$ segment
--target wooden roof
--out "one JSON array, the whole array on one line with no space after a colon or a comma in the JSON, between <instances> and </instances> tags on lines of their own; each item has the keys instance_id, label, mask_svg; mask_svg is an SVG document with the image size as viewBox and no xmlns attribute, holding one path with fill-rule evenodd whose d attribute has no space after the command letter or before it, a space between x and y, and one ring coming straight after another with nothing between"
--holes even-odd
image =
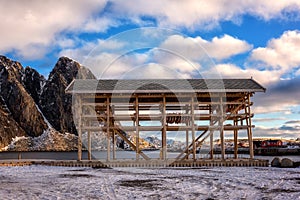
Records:
<instances>
[{"instance_id":1,"label":"wooden roof","mask_svg":"<svg viewBox=\"0 0 300 200\"><path fill-rule=\"evenodd\" d=\"M206 92L265 92L265 88L252 79L144 79L120 80L104 79L100 80L92 79L77 79L72 81L70 85L66 89L66 93L76 93L80 94L89 93L152 93L171 93L169 92L177 93L181 92L185 93Z\"/></svg>"}]
</instances>

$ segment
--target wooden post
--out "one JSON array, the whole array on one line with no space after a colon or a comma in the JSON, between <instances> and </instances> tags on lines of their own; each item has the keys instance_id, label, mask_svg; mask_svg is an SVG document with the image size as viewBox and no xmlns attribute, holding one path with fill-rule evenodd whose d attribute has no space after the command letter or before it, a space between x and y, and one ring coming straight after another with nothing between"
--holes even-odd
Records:
<instances>
[{"instance_id":1,"label":"wooden post","mask_svg":"<svg viewBox=\"0 0 300 200\"><path fill-rule=\"evenodd\" d=\"M237 159L238 157L238 130L236 129L234 129L234 158ZM238 125L236 117L235 117L233 122L234 126L237 126ZM237 114L237 113L238 112L234 113Z\"/></svg>"},{"instance_id":2,"label":"wooden post","mask_svg":"<svg viewBox=\"0 0 300 200\"><path fill-rule=\"evenodd\" d=\"M194 95L192 95L191 102L191 120L192 136L192 150L193 160L196 160L196 150L195 135L195 122L194 107Z\"/></svg>"},{"instance_id":3,"label":"wooden post","mask_svg":"<svg viewBox=\"0 0 300 200\"><path fill-rule=\"evenodd\" d=\"M163 118L162 127L163 125L162 134L162 160L166 160L167 158L167 153L166 138L166 99L164 94L163 96L163 108L162 112Z\"/></svg>"},{"instance_id":4,"label":"wooden post","mask_svg":"<svg viewBox=\"0 0 300 200\"><path fill-rule=\"evenodd\" d=\"M248 93L247 98L247 121L248 131L248 135L249 149L250 159L253 159L254 157L253 141L252 130L251 113L250 107L251 105L250 97L250 93Z\"/></svg>"},{"instance_id":5,"label":"wooden post","mask_svg":"<svg viewBox=\"0 0 300 200\"><path fill-rule=\"evenodd\" d=\"M214 131L212 129L208 130L210 131L210 159L213 159L214 158L214 154L213 149L214 148L213 143L213 135ZM213 114L212 108L210 105L210 111L209 109L210 117L210 126L213 126L212 114Z\"/></svg>"},{"instance_id":6,"label":"wooden post","mask_svg":"<svg viewBox=\"0 0 300 200\"><path fill-rule=\"evenodd\" d=\"M218 116L219 120L218 124L220 129L220 133L221 145L221 157L223 161L225 158L225 149L224 132L224 125L223 123L224 119L223 112L224 114L223 103L223 96L221 93L219 97L220 99L219 112Z\"/></svg>"},{"instance_id":7,"label":"wooden post","mask_svg":"<svg viewBox=\"0 0 300 200\"><path fill-rule=\"evenodd\" d=\"M82 159L82 103L81 96L79 95L77 95L77 101L78 105L77 109L78 113L78 161L81 161Z\"/></svg>"},{"instance_id":8,"label":"wooden post","mask_svg":"<svg viewBox=\"0 0 300 200\"><path fill-rule=\"evenodd\" d=\"M115 120L112 121L112 125L114 128L112 133L113 135L112 139L113 141L113 160L117 159L116 158L116 135L115 124ZM115 111L113 104L111 107L111 112L113 116L114 114L114 109Z\"/></svg>"},{"instance_id":9,"label":"wooden post","mask_svg":"<svg viewBox=\"0 0 300 200\"><path fill-rule=\"evenodd\" d=\"M189 131L190 130L186 129L186 148L190 147L189 146ZM186 113L187 115L189 111L188 106L187 104L186 106ZM186 124L186 126L189 126L190 125L190 121L187 121Z\"/></svg>"},{"instance_id":10,"label":"wooden post","mask_svg":"<svg viewBox=\"0 0 300 200\"><path fill-rule=\"evenodd\" d=\"M107 117L106 125L107 141L107 161L110 161L110 145L111 147L110 142L110 99L111 98L107 97L106 104L106 119Z\"/></svg>"},{"instance_id":11,"label":"wooden post","mask_svg":"<svg viewBox=\"0 0 300 200\"><path fill-rule=\"evenodd\" d=\"M136 120L135 124L136 128L136 160L139 160L139 153L140 149L139 145L140 147L139 142L139 107L138 96L136 96L135 104Z\"/></svg>"},{"instance_id":12,"label":"wooden post","mask_svg":"<svg viewBox=\"0 0 300 200\"><path fill-rule=\"evenodd\" d=\"M113 160L117 159L116 158L116 134L114 129L113 131Z\"/></svg>"},{"instance_id":13,"label":"wooden post","mask_svg":"<svg viewBox=\"0 0 300 200\"><path fill-rule=\"evenodd\" d=\"M91 133L89 129L88 132L88 160L92 160L92 157L91 150L92 152L91 147ZM89 125L87 126L90 126L90 122L89 120Z\"/></svg>"}]
</instances>

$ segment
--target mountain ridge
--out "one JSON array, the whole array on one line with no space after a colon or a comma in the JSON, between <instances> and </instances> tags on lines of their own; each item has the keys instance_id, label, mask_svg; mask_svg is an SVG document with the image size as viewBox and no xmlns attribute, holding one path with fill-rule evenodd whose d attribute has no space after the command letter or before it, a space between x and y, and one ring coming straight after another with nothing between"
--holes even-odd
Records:
<instances>
[{"instance_id":1,"label":"mountain ridge","mask_svg":"<svg viewBox=\"0 0 300 200\"><path fill-rule=\"evenodd\" d=\"M8 145L12 142L14 137L19 137L23 136L35 138L40 136L46 132L56 133L54 132L77 134L76 128L74 124L72 112L72 95L65 94L65 89L73 79L77 77L82 78L95 78L91 71L81 65L77 62L69 58L65 57L60 57L52 70L47 79L36 70L28 66L24 68L20 62L12 60L4 56L0 55L0 126L0 149Z\"/></svg>"}]
</instances>

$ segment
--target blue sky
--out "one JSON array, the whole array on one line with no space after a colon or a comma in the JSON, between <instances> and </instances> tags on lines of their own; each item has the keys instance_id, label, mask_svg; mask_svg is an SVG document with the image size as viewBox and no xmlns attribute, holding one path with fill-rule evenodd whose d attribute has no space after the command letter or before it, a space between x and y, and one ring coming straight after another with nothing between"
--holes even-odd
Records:
<instances>
[{"instance_id":1,"label":"blue sky","mask_svg":"<svg viewBox=\"0 0 300 200\"><path fill-rule=\"evenodd\" d=\"M253 111L256 115L253 120L256 127L254 131L256 137L300 137L300 2L296 0L274 1L265 0L255 1L222 0L216 1L189 0L185 1L173 0L148 1L138 0L131 1L117 0L113 1L101 0L30 1L2 0L0 4L0 11L1 21L0 54L5 55L14 60L20 61L24 67L28 65L36 69L46 78L60 56L67 56L91 68L94 73L103 78L164 77L196 78L200 75L205 77L214 76L230 78L248 78L252 77L268 89L266 94L255 94Z\"/></svg>"}]
</instances>

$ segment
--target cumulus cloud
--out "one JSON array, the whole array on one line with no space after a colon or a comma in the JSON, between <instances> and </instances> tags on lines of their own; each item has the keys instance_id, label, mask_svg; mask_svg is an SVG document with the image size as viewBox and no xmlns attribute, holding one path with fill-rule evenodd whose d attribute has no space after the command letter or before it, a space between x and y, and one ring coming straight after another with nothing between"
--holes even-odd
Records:
<instances>
[{"instance_id":1,"label":"cumulus cloud","mask_svg":"<svg viewBox=\"0 0 300 200\"><path fill-rule=\"evenodd\" d=\"M214 63L212 62L211 57L219 59L223 58L228 58L234 55L242 53L250 49L252 47L247 42L225 35L219 38L215 36L211 41L202 39L201 37L188 37L180 35L171 35L167 37L158 39L155 35L148 36L147 44L141 44L142 41L129 39L121 35L119 39L118 37L112 39L104 40L98 40L94 42L81 42L80 48L67 48L60 52L60 56L68 56L92 68L109 66L111 70L106 70L106 74L110 76L118 71L122 71L139 66L146 65L156 71L166 71L162 70L156 70L155 67L167 66L175 72L180 74L184 77L189 78L196 77L200 78L202 75L206 75L204 71L216 72ZM149 50L142 52L134 52L144 47L152 46ZM144 37L149 33L146 31L137 32ZM159 65L147 65L150 63L156 63ZM156 44L151 44L153 39ZM221 52L225 49L226 49L226 53ZM156 42L160 39L162 42ZM170 75L165 74L167 78ZM228 71L232 73L232 70Z\"/></svg>"},{"instance_id":2,"label":"cumulus cloud","mask_svg":"<svg viewBox=\"0 0 300 200\"><path fill-rule=\"evenodd\" d=\"M88 32L105 32L109 29L107 28L116 27L120 25L120 23L119 21L114 19L110 17L104 16L105 17L91 18L89 19L91 20L87 20L85 24L83 26L81 30L81 31Z\"/></svg>"},{"instance_id":3,"label":"cumulus cloud","mask_svg":"<svg viewBox=\"0 0 300 200\"><path fill-rule=\"evenodd\" d=\"M20 55L27 58L34 59L42 56L47 46L56 42L59 38L59 34L64 31L73 31L80 30L81 27L91 15L97 11L102 10L106 4L106 0L92 0L86 1L74 0L60 1L60 2L48 0L42 1L35 0L29 1L3 0L5 1L0 1L0 16L2 20L0 22L1 31L0 44L0 52L16 51Z\"/></svg>"},{"instance_id":4,"label":"cumulus cloud","mask_svg":"<svg viewBox=\"0 0 300 200\"><path fill-rule=\"evenodd\" d=\"M251 56L252 60L260 61L264 63L268 66L272 67L273 70L278 70L283 74L290 71L294 67L300 66L300 31L295 30L293 31L286 31L278 38L271 39L268 43L266 47L260 47L253 50Z\"/></svg>"},{"instance_id":5,"label":"cumulus cloud","mask_svg":"<svg viewBox=\"0 0 300 200\"><path fill-rule=\"evenodd\" d=\"M161 48L165 48L179 52L181 55L190 59L198 59L204 56L208 56L215 59L220 60L228 58L235 55L243 53L250 50L253 46L244 41L225 34L224 36L220 37L214 37L211 41L205 40L198 36L194 38L190 37L186 37L178 35L172 35L162 43Z\"/></svg>"},{"instance_id":6,"label":"cumulus cloud","mask_svg":"<svg viewBox=\"0 0 300 200\"><path fill-rule=\"evenodd\" d=\"M222 64L216 64L216 69L220 74L223 78L251 78L251 77L259 83L263 85L265 87L267 87L276 82L280 79L280 73L275 71L267 70L261 70L253 68L246 68L244 69L234 64L230 63L226 63Z\"/></svg>"},{"instance_id":7,"label":"cumulus cloud","mask_svg":"<svg viewBox=\"0 0 300 200\"><path fill-rule=\"evenodd\" d=\"M219 38L218 37L214 37L211 42L209 41L202 40L200 43L203 47L208 53L208 55L219 60L228 58L235 55L243 53L249 51L252 47L252 45L248 44L245 40L240 40L229 35L225 35Z\"/></svg>"},{"instance_id":8,"label":"cumulus cloud","mask_svg":"<svg viewBox=\"0 0 300 200\"><path fill-rule=\"evenodd\" d=\"M276 18L288 18L292 12L294 17L299 18L300 4L298 0L291 0L271 2L269 0L255 1L247 1L227 0L219 1L189 0L184 2L180 1L165 0L159 1L146 1L140 0L130 1L116 0L112 1L106 0L90 0L86 1L74 0L69 0L57 2L49 0L41 1L36 0L28 1L4 0L0 2L0 15L3 20L0 21L1 30L0 47L0 52L4 53L13 51L24 57L32 59L39 57L46 53L48 47L55 45L65 48L73 44L69 41L62 43L61 39L65 33L100 32L105 32L111 27L116 27L121 25L124 20L143 25L149 21L153 21L154 25L161 27L176 28L185 28L192 31L200 28L213 28L218 25L220 21L231 21L235 23L241 23L243 15L249 15L256 16L265 20ZM249 50L250 46L246 43L230 36L226 35L220 38L214 38L213 41L206 43L208 52L212 51L211 55L217 59L224 59L236 53L244 52ZM225 51L221 51L217 52L216 47L226 45L228 42L237 46L232 45ZM60 40L59 44L56 43Z\"/></svg>"},{"instance_id":9,"label":"cumulus cloud","mask_svg":"<svg viewBox=\"0 0 300 200\"><path fill-rule=\"evenodd\" d=\"M112 4L112 11L118 16L126 16L133 21L138 21L145 16L153 17L157 22L159 26L168 27L184 27L195 30L199 27L210 29L218 26L220 21L231 21L235 23L240 23L242 15L248 14L253 15L265 20L269 20L275 18L288 18L288 13L300 11L300 4L298 0L274 1L265 0L257 1L250 1L228 0L216 1L194 0L189 0L184 2L180 1L167 0L157 1L150 1L138 0L134 1L134 7L132 1L115 0ZM296 17L300 17L297 14Z\"/></svg>"}]
</instances>

